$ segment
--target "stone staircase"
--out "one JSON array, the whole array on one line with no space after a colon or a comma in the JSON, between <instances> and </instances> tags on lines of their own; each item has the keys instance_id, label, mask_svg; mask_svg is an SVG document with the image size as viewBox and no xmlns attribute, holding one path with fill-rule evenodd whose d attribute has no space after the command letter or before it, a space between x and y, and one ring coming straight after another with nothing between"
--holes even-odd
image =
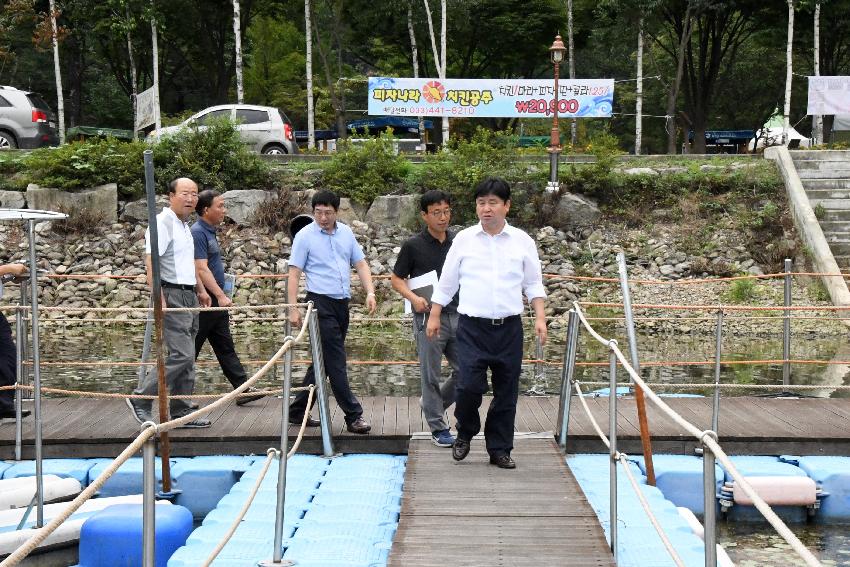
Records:
<instances>
[{"instance_id":1,"label":"stone staircase","mask_svg":"<svg viewBox=\"0 0 850 567\"><path fill-rule=\"evenodd\" d=\"M842 272L850 271L850 151L828 150L830 151L791 151L790 154L804 189L815 212L822 230L837 263Z\"/></svg>"}]
</instances>

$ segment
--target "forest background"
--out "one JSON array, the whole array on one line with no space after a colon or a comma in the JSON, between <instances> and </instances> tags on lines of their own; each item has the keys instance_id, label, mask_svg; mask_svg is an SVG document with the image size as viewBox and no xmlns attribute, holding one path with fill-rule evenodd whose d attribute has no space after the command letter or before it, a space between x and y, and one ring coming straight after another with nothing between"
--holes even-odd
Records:
<instances>
[{"instance_id":1,"label":"forest background","mask_svg":"<svg viewBox=\"0 0 850 567\"><path fill-rule=\"evenodd\" d=\"M547 50L558 32L566 38L571 6L576 78L615 78L614 117L578 120L578 139L587 141L603 130L616 136L623 150L634 149L638 29L644 28L643 153L661 153L680 146L688 129L696 131L693 152L704 150L701 134L710 129L758 129L776 109L782 110L785 92L789 2L794 8L793 82L789 122L806 135L813 125L805 116L807 76L814 73L814 7L820 4L820 75L850 75L850 0L450 0L446 0L446 76L468 78L547 78L553 76ZM55 15L66 125L132 128L132 94L152 86L152 20L158 32L160 97L166 124L213 104L236 102L236 58L233 0L4 0L0 9L0 83L39 92L56 108L50 8ZM309 7L312 35L316 128L329 128L343 120L363 117L366 106L366 79L371 75L413 76L411 29L416 43L419 76L438 76L441 0L408 0L240 0L240 20L245 102L280 107L301 131L307 127L305 8ZM477 126L546 135L551 122L538 119L452 119L452 136L469 135ZM429 10L436 41L429 34ZM676 81L678 62L682 65L681 81Z\"/></svg>"}]
</instances>

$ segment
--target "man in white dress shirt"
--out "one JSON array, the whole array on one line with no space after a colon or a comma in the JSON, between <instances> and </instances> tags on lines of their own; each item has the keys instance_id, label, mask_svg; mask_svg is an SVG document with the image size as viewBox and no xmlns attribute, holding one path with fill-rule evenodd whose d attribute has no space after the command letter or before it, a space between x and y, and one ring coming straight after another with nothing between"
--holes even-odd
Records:
<instances>
[{"instance_id":1,"label":"man in white dress shirt","mask_svg":"<svg viewBox=\"0 0 850 567\"><path fill-rule=\"evenodd\" d=\"M196 277L194 254L194 240L187 221L194 210L198 199L198 188L195 182L187 178L177 178L168 184L169 207L164 208L157 216L158 246L163 303L167 308L210 306L211 300L200 279ZM198 311L188 312L165 313L163 327L163 334L167 351L166 368L166 379L170 395L192 395L194 387L195 335L198 329ZM151 420L152 400L126 399L134 418L140 423ZM157 371L154 365L139 382L134 394L155 396L158 392ZM189 400L173 398L170 402L170 417L177 418L192 412ZM152 270L150 229L146 233L146 272L148 285L152 287ZM184 424L182 428L203 428L211 426L210 420L199 418Z\"/></svg>"},{"instance_id":2,"label":"man in white dress shirt","mask_svg":"<svg viewBox=\"0 0 850 567\"><path fill-rule=\"evenodd\" d=\"M459 356L459 374L456 393L457 434L451 455L459 462L469 454L471 439L482 429L478 410L488 386L487 369L491 371L493 398L488 410L484 430L486 447L492 465L511 470L517 466L511 456L519 381L523 352L523 333L521 315L524 311L523 292L530 302L535 314L535 333L544 344L547 336L544 308L545 292L539 258L535 243L529 235L505 222L510 208L510 187L503 179L489 177L475 187L476 214L481 222L458 233L446 258L438 284L432 296L432 305L426 331L430 338L439 336L441 308L448 304L459 288L457 340Z\"/></svg>"}]
</instances>

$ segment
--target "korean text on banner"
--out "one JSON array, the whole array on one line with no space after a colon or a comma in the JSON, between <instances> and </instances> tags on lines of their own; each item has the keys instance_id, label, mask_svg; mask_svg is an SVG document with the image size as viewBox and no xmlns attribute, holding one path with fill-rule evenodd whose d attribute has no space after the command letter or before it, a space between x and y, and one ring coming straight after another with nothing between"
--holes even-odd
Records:
<instances>
[{"instance_id":1,"label":"korean text on banner","mask_svg":"<svg viewBox=\"0 0 850 567\"><path fill-rule=\"evenodd\" d=\"M808 97L807 114L812 115L850 114L850 76L810 76L808 86Z\"/></svg>"},{"instance_id":2,"label":"korean text on banner","mask_svg":"<svg viewBox=\"0 0 850 567\"><path fill-rule=\"evenodd\" d=\"M475 117L511 117L544 118L552 116L555 111L554 81L543 79L455 79L373 77L369 79L368 104L369 115ZM578 79L560 81L557 102L558 115L568 118L591 118L611 116L613 105L614 79Z\"/></svg>"},{"instance_id":3,"label":"korean text on banner","mask_svg":"<svg viewBox=\"0 0 850 567\"><path fill-rule=\"evenodd\" d=\"M152 87L136 95L136 110L135 131L141 130L147 126L154 124L156 120L155 94L155 87Z\"/></svg>"}]
</instances>

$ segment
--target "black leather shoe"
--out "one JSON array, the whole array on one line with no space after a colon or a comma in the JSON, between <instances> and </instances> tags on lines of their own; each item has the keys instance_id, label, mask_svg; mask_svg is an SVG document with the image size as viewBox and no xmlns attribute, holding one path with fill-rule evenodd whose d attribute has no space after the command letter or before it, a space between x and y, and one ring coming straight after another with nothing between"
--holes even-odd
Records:
<instances>
[{"instance_id":1,"label":"black leather shoe","mask_svg":"<svg viewBox=\"0 0 850 567\"><path fill-rule=\"evenodd\" d=\"M6 410L0 411L0 418L16 418L16 413L14 409L10 410ZM31 410L25 409L21 409L21 418L26 417L31 414Z\"/></svg>"},{"instance_id":2,"label":"black leather shoe","mask_svg":"<svg viewBox=\"0 0 850 567\"><path fill-rule=\"evenodd\" d=\"M356 420L348 424L347 425L347 431L357 434L365 434L369 433L371 429L371 425L362 417L358 417Z\"/></svg>"},{"instance_id":3,"label":"black leather shoe","mask_svg":"<svg viewBox=\"0 0 850 567\"><path fill-rule=\"evenodd\" d=\"M236 405L241 406L260 399L264 398L266 394L259 393L261 394L245 395L241 396L237 398ZM242 394L253 392L254 391L251 387Z\"/></svg>"},{"instance_id":4,"label":"black leather shoe","mask_svg":"<svg viewBox=\"0 0 850 567\"><path fill-rule=\"evenodd\" d=\"M516 465L515 461L507 454L495 456L490 455L490 464L496 465L497 467L505 469L515 469Z\"/></svg>"},{"instance_id":5,"label":"black leather shoe","mask_svg":"<svg viewBox=\"0 0 850 567\"><path fill-rule=\"evenodd\" d=\"M457 437L452 447L452 456L454 460L459 461L465 459L468 454L470 450L470 442L459 437Z\"/></svg>"},{"instance_id":6,"label":"black leather shoe","mask_svg":"<svg viewBox=\"0 0 850 567\"><path fill-rule=\"evenodd\" d=\"M309 427L319 427L321 423L320 421L308 416L306 426ZM303 417L295 418L291 416L289 418L289 423L300 427L302 423Z\"/></svg>"}]
</instances>

